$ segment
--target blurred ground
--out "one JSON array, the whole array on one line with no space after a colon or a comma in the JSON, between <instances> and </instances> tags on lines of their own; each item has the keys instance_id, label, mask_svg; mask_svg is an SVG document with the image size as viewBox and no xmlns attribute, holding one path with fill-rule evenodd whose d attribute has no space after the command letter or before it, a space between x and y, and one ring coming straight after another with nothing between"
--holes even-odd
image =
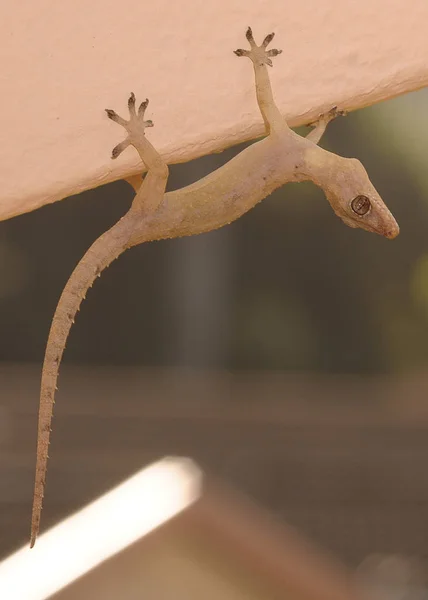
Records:
<instances>
[{"instance_id":1,"label":"blurred ground","mask_svg":"<svg viewBox=\"0 0 428 600\"><path fill-rule=\"evenodd\" d=\"M276 374L232 374L164 369L146 370L122 367L69 367L62 370L61 401L57 402L43 524L46 528L150 462L168 454L191 456L210 472L228 480L354 566L360 563L367 555L376 552L403 554L427 559L425 522L428 511L428 481L425 470L428 451L428 408L423 404L428 392L428 378L420 379L416 390L411 379L341 377L307 377ZM10 365L0 369L1 387L8 401L2 401L2 418L0 473L0 555L27 541L34 466L36 402L39 374L35 366ZM402 398L413 397L413 404L404 403Z\"/></svg>"}]
</instances>

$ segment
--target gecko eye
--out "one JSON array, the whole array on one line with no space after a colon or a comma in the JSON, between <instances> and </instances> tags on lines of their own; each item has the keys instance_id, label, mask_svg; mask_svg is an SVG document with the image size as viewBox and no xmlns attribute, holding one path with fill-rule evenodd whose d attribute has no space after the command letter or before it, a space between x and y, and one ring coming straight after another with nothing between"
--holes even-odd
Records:
<instances>
[{"instance_id":1,"label":"gecko eye","mask_svg":"<svg viewBox=\"0 0 428 600\"><path fill-rule=\"evenodd\" d=\"M371 207L371 203L368 197L363 195L359 195L353 199L351 203L351 207L353 211L357 214L361 216L367 214Z\"/></svg>"}]
</instances>

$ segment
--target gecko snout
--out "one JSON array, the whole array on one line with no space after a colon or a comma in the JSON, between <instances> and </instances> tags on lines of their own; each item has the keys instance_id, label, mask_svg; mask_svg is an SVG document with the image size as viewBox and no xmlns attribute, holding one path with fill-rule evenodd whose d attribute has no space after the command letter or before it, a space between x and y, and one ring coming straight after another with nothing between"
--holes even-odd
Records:
<instances>
[{"instance_id":1,"label":"gecko snout","mask_svg":"<svg viewBox=\"0 0 428 600\"><path fill-rule=\"evenodd\" d=\"M367 227L368 230L383 236L388 239L393 239L397 237L400 231L399 225L398 224L393 216L384 204L378 207L378 212L374 219L373 217L372 223Z\"/></svg>"},{"instance_id":2,"label":"gecko snout","mask_svg":"<svg viewBox=\"0 0 428 600\"><path fill-rule=\"evenodd\" d=\"M389 239L393 239L397 237L400 231L399 225L395 222L395 224L387 230L384 234L385 237Z\"/></svg>"}]
</instances>

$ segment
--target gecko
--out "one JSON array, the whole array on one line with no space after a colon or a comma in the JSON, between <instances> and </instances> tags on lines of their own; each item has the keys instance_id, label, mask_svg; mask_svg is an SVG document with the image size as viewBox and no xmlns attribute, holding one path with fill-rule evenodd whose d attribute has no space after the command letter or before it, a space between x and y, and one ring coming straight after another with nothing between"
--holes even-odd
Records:
<instances>
[{"instance_id":1,"label":"gecko","mask_svg":"<svg viewBox=\"0 0 428 600\"><path fill-rule=\"evenodd\" d=\"M114 110L106 109L107 117L124 128L127 136L112 150L112 159L116 158L131 145L136 149L147 171L143 179L139 174L126 179L135 190L135 196L128 211L117 223L95 241L74 269L61 294L50 328L42 372L38 424L37 452L31 526L30 548L34 546L39 531L45 483L54 400L60 364L68 335L82 301L95 280L108 265L126 250L144 242L199 234L219 228L233 222L278 188L289 182L311 181L322 188L333 210L346 225L379 234L389 239L395 238L399 232L398 224L371 183L365 169L358 159L342 157L321 148L318 144L329 122L341 113L336 107L321 115L307 136L300 136L291 129L274 101L268 70L272 65L272 58L280 54L281 50L267 48L274 36L273 32L266 36L261 44L257 46L250 26L245 33L250 49L237 49L235 55L251 59L255 76L256 98L265 126L266 136L249 146L224 165L198 181L181 189L169 192L165 191L169 172L167 164L145 136L145 129L153 126L152 120L144 120L149 99L144 100L136 110L136 97L132 92L128 101L129 119L122 118Z\"/></svg>"}]
</instances>

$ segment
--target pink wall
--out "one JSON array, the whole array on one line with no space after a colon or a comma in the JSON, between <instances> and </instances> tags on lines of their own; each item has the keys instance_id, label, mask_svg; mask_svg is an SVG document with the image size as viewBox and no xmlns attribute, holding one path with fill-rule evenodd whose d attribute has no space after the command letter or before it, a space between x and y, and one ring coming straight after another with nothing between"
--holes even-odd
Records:
<instances>
[{"instance_id":1,"label":"pink wall","mask_svg":"<svg viewBox=\"0 0 428 600\"><path fill-rule=\"evenodd\" d=\"M134 0L91 0L64 0L55 4L48 0L25 0L19 3L3 3L0 9L0 31L2 142L0 149L0 220L116 179L139 169L135 150L129 149L115 162L110 161L111 148L123 138L122 130L107 119L102 109L110 107L125 115L127 94L133 90L139 99L150 97L149 117L155 121L155 128L149 131L150 139L170 162L181 162L253 137L262 131L261 120L256 106L250 62L234 58L232 50L246 45L244 34L250 24L258 41L272 30L278 34L273 45L283 49L283 54L276 58L272 76L276 100L292 124L305 123L334 104L351 110L428 84L428 0L305 0L296 3L283 0L218 0L214 2L157 0L151 3Z\"/></svg>"}]
</instances>

